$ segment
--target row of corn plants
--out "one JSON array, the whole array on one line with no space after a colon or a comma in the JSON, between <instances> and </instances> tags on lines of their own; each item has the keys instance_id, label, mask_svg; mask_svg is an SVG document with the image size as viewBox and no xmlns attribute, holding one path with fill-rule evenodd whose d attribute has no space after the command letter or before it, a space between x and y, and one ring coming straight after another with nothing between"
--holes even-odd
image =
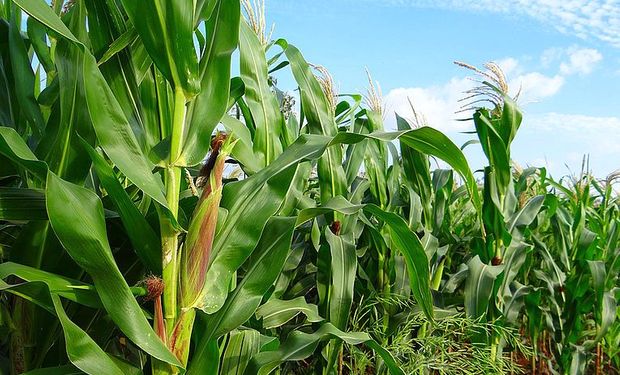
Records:
<instances>
[{"instance_id":1,"label":"row of corn plants","mask_svg":"<svg viewBox=\"0 0 620 375\"><path fill-rule=\"evenodd\" d=\"M367 94L338 94L327 69L308 63L298 49L286 39L273 39L266 27L263 4L236 0L163 1L109 0L1 0L0 5L0 327L0 368L3 373L56 374L313 374L612 373L620 368L620 283L619 201L613 177L598 181L585 170L578 176L554 181L543 168L521 168L510 159L510 148L523 118L498 66L487 64L484 71L459 63L476 74L481 84L464 95L474 132L465 147L479 147L488 160L483 170L473 172L459 147L420 116L410 119L396 116L398 131L386 132L380 88L370 78ZM278 88L277 77L291 75L298 87ZM431 168L439 158L447 168Z\"/></svg>"}]
</instances>

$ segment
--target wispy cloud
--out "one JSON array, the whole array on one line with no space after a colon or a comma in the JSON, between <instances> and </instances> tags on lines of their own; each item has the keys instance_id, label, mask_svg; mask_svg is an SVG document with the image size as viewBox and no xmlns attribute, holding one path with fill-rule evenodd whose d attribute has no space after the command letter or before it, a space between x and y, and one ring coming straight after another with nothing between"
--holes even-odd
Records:
<instances>
[{"instance_id":1,"label":"wispy cloud","mask_svg":"<svg viewBox=\"0 0 620 375\"><path fill-rule=\"evenodd\" d=\"M616 47L620 47L620 0L573 0L569 1L555 0L518 0L514 1L494 0L445 0L441 1L429 0L363 0L367 2L381 3L385 5L467 10L481 12L488 12L513 15L518 14L525 15L553 27L560 32L576 36L583 39L595 38L608 43Z\"/></svg>"}]
</instances>

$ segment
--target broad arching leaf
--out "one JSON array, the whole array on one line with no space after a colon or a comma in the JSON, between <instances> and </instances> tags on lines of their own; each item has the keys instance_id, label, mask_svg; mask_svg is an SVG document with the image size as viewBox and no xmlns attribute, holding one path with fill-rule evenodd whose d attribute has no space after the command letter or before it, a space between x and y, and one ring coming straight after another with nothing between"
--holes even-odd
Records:
<instances>
[{"instance_id":1,"label":"broad arching leaf","mask_svg":"<svg viewBox=\"0 0 620 375\"><path fill-rule=\"evenodd\" d=\"M50 172L47 179L46 192L46 201L49 220L54 231L64 247L76 263L86 271L93 280L94 285L107 312L122 332L138 346L156 358L174 365L179 365L178 361L154 332L132 294L115 261L108 243L102 205L99 199L92 191L65 181Z\"/></svg>"}]
</instances>

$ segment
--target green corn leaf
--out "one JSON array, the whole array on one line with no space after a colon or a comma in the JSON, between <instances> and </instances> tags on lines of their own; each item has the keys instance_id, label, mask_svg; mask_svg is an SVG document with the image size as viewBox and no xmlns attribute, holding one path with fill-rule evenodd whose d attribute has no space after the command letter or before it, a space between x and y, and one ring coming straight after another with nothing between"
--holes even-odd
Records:
<instances>
[{"instance_id":1,"label":"green corn leaf","mask_svg":"<svg viewBox=\"0 0 620 375\"><path fill-rule=\"evenodd\" d=\"M112 43L99 60L97 65L102 65L123 50L129 46L138 36L137 32L134 28L130 28L127 30L116 39Z\"/></svg>"},{"instance_id":2,"label":"green corn leaf","mask_svg":"<svg viewBox=\"0 0 620 375\"><path fill-rule=\"evenodd\" d=\"M586 369L587 361L587 356L586 351L584 347L580 345L572 345L571 356L570 368L568 373L573 374L584 374Z\"/></svg>"},{"instance_id":3,"label":"green corn leaf","mask_svg":"<svg viewBox=\"0 0 620 375\"><path fill-rule=\"evenodd\" d=\"M503 314L506 318L509 323L515 323L517 320L522 309L525 304L525 297L530 293L536 289L529 285L520 285L514 293L510 297L510 298L505 305L503 310Z\"/></svg>"},{"instance_id":4,"label":"green corn leaf","mask_svg":"<svg viewBox=\"0 0 620 375\"><path fill-rule=\"evenodd\" d=\"M279 136L284 125L284 119L280 110L280 106L275 95L269 87L267 65L264 49L255 32L246 22L242 21L240 25L239 43L240 57L240 74L245 86L245 101L251 112L255 128L253 147L255 152L262 162L263 166L271 163L283 150L279 140Z\"/></svg>"},{"instance_id":5,"label":"green corn leaf","mask_svg":"<svg viewBox=\"0 0 620 375\"><path fill-rule=\"evenodd\" d=\"M332 324L340 329L346 329L350 313L353 300L353 293L357 268L357 256L354 244L333 233L329 228L325 228L325 237L329 245L331 257L331 283L329 297L329 319Z\"/></svg>"},{"instance_id":6,"label":"green corn leaf","mask_svg":"<svg viewBox=\"0 0 620 375\"><path fill-rule=\"evenodd\" d=\"M300 314L304 314L308 322L319 322L324 320L319 314L317 305L307 303L304 297L302 296L290 300L271 299L257 309L256 314L257 318L262 319L263 327L265 329L271 329L279 327L285 324L292 319Z\"/></svg>"},{"instance_id":7,"label":"green corn leaf","mask_svg":"<svg viewBox=\"0 0 620 375\"><path fill-rule=\"evenodd\" d=\"M502 195L505 193L511 181L511 174L509 148L498 133L493 123L494 119L491 118L487 110L482 109L475 112L473 117L476 128L483 150L489 161L491 167L496 175L497 182Z\"/></svg>"},{"instance_id":8,"label":"green corn leaf","mask_svg":"<svg viewBox=\"0 0 620 375\"><path fill-rule=\"evenodd\" d=\"M413 295L429 320L433 320L433 301L430 286L430 275L428 259L421 243L417 236L410 230L406 223L401 217L394 213L386 212L374 205L367 205L364 209L365 212L373 215L384 222L390 229L390 237L397 248L405 258L409 275L409 279Z\"/></svg>"},{"instance_id":9,"label":"green corn leaf","mask_svg":"<svg viewBox=\"0 0 620 375\"><path fill-rule=\"evenodd\" d=\"M261 163L254 153L252 140L250 131L248 129L245 124L233 117L226 115L220 120L228 132L231 132L238 141L235 145L231 154L243 167L245 172L251 175L259 171L262 167Z\"/></svg>"},{"instance_id":10,"label":"green corn leaf","mask_svg":"<svg viewBox=\"0 0 620 375\"><path fill-rule=\"evenodd\" d=\"M231 87L230 75L231 65L231 56L238 43L238 34L240 18L240 7L239 0L217 0L206 26L208 40L205 54L200 61L200 93L189 106L187 115L188 125L183 148L178 164L191 166L200 163L209 149L211 134L230 106L229 101L229 91Z\"/></svg>"},{"instance_id":11,"label":"green corn leaf","mask_svg":"<svg viewBox=\"0 0 620 375\"><path fill-rule=\"evenodd\" d=\"M366 154L367 141L363 141L356 144L348 146L346 150L346 158L344 164L346 179L350 186L357 177L364 158L365 152ZM349 131L353 133L365 133L367 132L364 119L356 119L350 128Z\"/></svg>"},{"instance_id":12,"label":"green corn leaf","mask_svg":"<svg viewBox=\"0 0 620 375\"><path fill-rule=\"evenodd\" d=\"M101 184L113 202L118 212L127 234L137 254L147 268L156 273L161 273L161 255L160 242L158 237L153 229L131 199L116 177L112 168L101 155L85 142L83 142L83 147L85 148L93 162L93 166L96 172Z\"/></svg>"},{"instance_id":13,"label":"green corn leaf","mask_svg":"<svg viewBox=\"0 0 620 375\"><path fill-rule=\"evenodd\" d=\"M176 87L183 90L187 99L194 97L200 90L200 83L198 74L198 61L193 41L195 1L179 1L151 0L145 2L137 0L122 0L123 7L137 31L150 57L161 72L165 75L167 80Z\"/></svg>"},{"instance_id":14,"label":"green corn leaf","mask_svg":"<svg viewBox=\"0 0 620 375\"><path fill-rule=\"evenodd\" d=\"M601 307L600 311L601 319L597 334L595 340L597 342L603 338L614 324L616 320L618 302L615 296L616 291L619 288L615 288L615 290L605 292L602 298L601 303Z\"/></svg>"},{"instance_id":15,"label":"green corn leaf","mask_svg":"<svg viewBox=\"0 0 620 375\"><path fill-rule=\"evenodd\" d=\"M400 142L404 176L408 182L420 198L424 208L425 216L431 216L432 189L429 159L427 155L415 149L408 146L401 139ZM398 130L411 130L411 127L405 119L396 114L396 121Z\"/></svg>"},{"instance_id":16,"label":"green corn leaf","mask_svg":"<svg viewBox=\"0 0 620 375\"><path fill-rule=\"evenodd\" d=\"M45 196L43 191L36 189L0 187L0 220L14 221L47 220L47 214L45 206Z\"/></svg>"},{"instance_id":17,"label":"green corn leaf","mask_svg":"<svg viewBox=\"0 0 620 375\"><path fill-rule=\"evenodd\" d=\"M304 223L318 216L333 212L338 212L347 215L351 215L356 213L363 209L364 205L359 205L353 204L348 200L340 196L331 199L323 205L307 208L300 211L297 216L296 225L298 227Z\"/></svg>"},{"instance_id":18,"label":"green corn leaf","mask_svg":"<svg viewBox=\"0 0 620 375\"><path fill-rule=\"evenodd\" d=\"M499 131L505 144L509 146L513 140L520 126L522 119L522 115L517 105L511 98L504 94L503 103L501 119L501 126L499 127Z\"/></svg>"},{"instance_id":19,"label":"green corn leaf","mask_svg":"<svg viewBox=\"0 0 620 375\"><path fill-rule=\"evenodd\" d=\"M309 133L333 136L339 132L335 122L333 110L317 79L313 74L310 67L298 49L281 38L276 43L283 48L290 63L293 74L300 88L301 104L304 116L307 117ZM342 150L340 145L334 145L333 147L329 147L325 155L319 160L317 170L319 177L320 197L323 204L333 197L340 195L345 197L347 192L346 177L342 163Z\"/></svg>"},{"instance_id":20,"label":"green corn leaf","mask_svg":"<svg viewBox=\"0 0 620 375\"><path fill-rule=\"evenodd\" d=\"M10 67L0 64L0 102L5 104L0 107L0 126L7 126L14 127L16 126L15 121L16 120L14 115L16 103L14 97L14 93L9 83L10 70ZM4 58L0 53L0 58L4 59Z\"/></svg>"},{"instance_id":21,"label":"green corn leaf","mask_svg":"<svg viewBox=\"0 0 620 375\"><path fill-rule=\"evenodd\" d=\"M116 2L102 1L90 1L85 3L88 13L88 24L89 30L88 37L93 56L99 60L98 64L101 72L121 107L130 126L142 150L147 152L146 135L148 130L144 122L144 108L150 109L140 101L137 79L130 54L133 50L129 48L122 50L120 43L131 43L131 40L125 42L123 39L133 37L133 42L137 41L137 33L134 27L125 20L125 16ZM104 64L103 59L108 59ZM107 55L113 53L113 56Z\"/></svg>"},{"instance_id":22,"label":"green corn leaf","mask_svg":"<svg viewBox=\"0 0 620 375\"><path fill-rule=\"evenodd\" d=\"M260 351L262 345L261 340L261 336L259 332L255 330L241 330L231 334L228 340L221 360L222 362L219 374L222 375L243 375L248 363L252 357Z\"/></svg>"},{"instance_id":23,"label":"green corn leaf","mask_svg":"<svg viewBox=\"0 0 620 375\"><path fill-rule=\"evenodd\" d=\"M283 48L290 63L292 72L301 90L301 100L305 117L307 118L309 128L311 133L333 136L337 133L337 129L334 118L331 114L333 112L327 99L318 81L312 72L310 67L299 50L296 47L282 39L275 42Z\"/></svg>"},{"instance_id":24,"label":"green corn leaf","mask_svg":"<svg viewBox=\"0 0 620 375\"><path fill-rule=\"evenodd\" d=\"M152 166L140 148L134 134L131 129L119 104L100 71L93 56L87 55L84 60L84 80L88 83L85 87L88 108L94 128L101 146L112 161L132 182L161 205L168 207L163 193L163 185L160 179L152 174Z\"/></svg>"},{"instance_id":25,"label":"green corn leaf","mask_svg":"<svg viewBox=\"0 0 620 375\"><path fill-rule=\"evenodd\" d=\"M508 219L508 232L512 233L515 227L527 226L531 224L534 220L540 211L545 200L545 195L539 195L531 198L527 202L521 210L515 213L512 217Z\"/></svg>"},{"instance_id":26,"label":"green corn leaf","mask_svg":"<svg viewBox=\"0 0 620 375\"><path fill-rule=\"evenodd\" d=\"M455 273L451 275L443 286L442 291L446 293L453 293L467 278L469 274L469 270L465 264L461 264L458 268Z\"/></svg>"},{"instance_id":27,"label":"green corn leaf","mask_svg":"<svg viewBox=\"0 0 620 375\"><path fill-rule=\"evenodd\" d=\"M210 18L216 5L218 2L218 0L197 0L196 4L195 15L195 24L202 20L206 20Z\"/></svg>"},{"instance_id":28,"label":"green corn leaf","mask_svg":"<svg viewBox=\"0 0 620 375\"><path fill-rule=\"evenodd\" d=\"M534 247L516 238L513 239L503 255L504 273L502 284L499 290L503 293L505 298L507 298L509 293L509 286L515 279L521 268L526 260L527 253Z\"/></svg>"},{"instance_id":29,"label":"green corn leaf","mask_svg":"<svg viewBox=\"0 0 620 375\"><path fill-rule=\"evenodd\" d=\"M54 294L50 294L58 317L61 323L63 330L65 339L67 354L71 362L78 368L88 374L99 374L103 371L107 374L121 375L126 374L115 363L95 342L90 336L68 318L59 297Z\"/></svg>"},{"instance_id":30,"label":"green corn leaf","mask_svg":"<svg viewBox=\"0 0 620 375\"><path fill-rule=\"evenodd\" d=\"M0 153L17 165L31 173L41 181L45 181L47 171L47 167L46 163L39 160L37 158L17 132L12 128L0 126Z\"/></svg>"},{"instance_id":31,"label":"green corn leaf","mask_svg":"<svg viewBox=\"0 0 620 375\"><path fill-rule=\"evenodd\" d=\"M477 318L486 314L489 304L494 285L495 280L504 269L504 265L492 266L487 265L481 262L479 256L476 256L467 263L469 270L469 274L466 281L465 290L465 310L468 316L473 318Z\"/></svg>"},{"instance_id":32,"label":"green corn leaf","mask_svg":"<svg viewBox=\"0 0 620 375\"><path fill-rule=\"evenodd\" d=\"M34 18L28 17L27 21L27 32L29 40L36 54L38 60L43 65L44 69L47 74L53 73L55 69L49 47L46 43L46 28Z\"/></svg>"},{"instance_id":33,"label":"green corn leaf","mask_svg":"<svg viewBox=\"0 0 620 375\"><path fill-rule=\"evenodd\" d=\"M606 274L606 269L604 261L592 261L588 260L587 262L590 272L592 276L592 286L596 294L598 299L601 300L604 293Z\"/></svg>"},{"instance_id":34,"label":"green corn leaf","mask_svg":"<svg viewBox=\"0 0 620 375\"><path fill-rule=\"evenodd\" d=\"M84 95L85 90L82 69L84 57L84 52L79 46L65 39L61 39L57 42L54 54L57 72L57 80L59 88L59 105L60 117L59 121L49 122L46 131L46 136L41 142L36 151L43 156L51 171L68 181L79 184L83 183L89 171L91 163L80 143L79 137L83 138L90 144L94 144L94 135ZM68 27L81 41L88 38L86 27L86 7L81 3L72 7L68 14Z\"/></svg>"},{"instance_id":35,"label":"green corn leaf","mask_svg":"<svg viewBox=\"0 0 620 375\"><path fill-rule=\"evenodd\" d=\"M268 221L257 245L247 263L245 275L239 282L236 288L231 292L223 306L218 312L205 318L207 328L202 335L192 362L188 370L189 374L199 373L202 369L201 364L208 358L210 343L214 340L236 328L249 319L259 305L264 295L274 282L280 273L286 259L286 255L289 250L294 227L294 218L284 217L273 217Z\"/></svg>"},{"instance_id":36,"label":"green corn leaf","mask_svg":"<svg viewBox=\"0 0 620 375\"><path fill-rule=\"evenodd\" d=\"M149 69L144 76L139 87L139 98L142 105L142 122L144 127L145 145L145 149L148 150L148 155L151 161L157 164L167 159L168 149L162 157L153 158L153 148L160 142L163 137L162 127L160 125L166 121L169 107L161 105L160 100L166 93L158 91L155 76L153 69Z\"/></svg>"},{"instance_id":37,"label":"green corn leaf","mask_svg":"<svg viewBox=\"0 0 620 375\"><path fill-rule=\"evenodd\" d=\"M358 345L363 343L369 346L379 354L385 362L389 369L391 374L396 375L404 374L387 350L381 348L377 343L373 341L367 333L346 333L339 330L330 323L325 323L318 330L313 333L306 333L298 331L294 331L289 334L285 342L283 342L277 350L261 352L254 356L246 369L245 374L249 375L254 374L265 375L270 373L282 363L286 361L297 361L302 360L313 354L321 340L322 341L337 338L351 345Z\"/></svg>"},{"instance_id":38,"label":"green corn leaf","mask_svg":"<svg viewBox=\"0 0 620 375\"><path fill-rule=\"evenodd\" d=\"M197 351L190 361L187 373L189 375L219 375L220 351L218 345L218 340L214 339L200 344Z\"/></svg>"},{"instance_id":39,"label":"green corn leaf","mask_svg":"<svg viewBox=\"0 0 620 375\"><path fill-rule=\"evenodd\" d=\"M212 313L220 309L225 300L228 293L228 285L233 273L247 258L256 244L263 228L269 218L276 213L286 196L297 166L301 162L315 158L321 155L330 139L327 137L306 135L301 137L271 164L249 178L238 182L227 184L224 188L221 206L228 210L228 215L225 221L216 234L212 252L211 261L206 277L206 285L212 286L207 292L203 307L205 312Z\"/></svg>"},{"instance_id":40,"label":"green corn leaf","mask_svg":"<svg viewBox=\"0 0 620 375\"><path fill-rule=\"evenodd\" d=\"M116 264L107 240L102 203L92 191L64 181L50 172L47 179L46 190L47 209L51 226L64 247L76 263L89 274L107 312L124 334L142 349L156 358L174 365L179 365L178 361L157 336L147 321Z\"/></svg>"},{"instance_id":41,"label":"green corn leaf","mask_svg":"<svg viewBox=\"0 0 620 375\"><path fill-rule=\"evenodd\" d=\"M44 0L12 0L16 4L31 16L57 33L77 44L82 44L72 33Z\"/></svg>"},{"instance_id":42,"label":"green corn leaf","mask_svg":"<svg viewBox=\"0 0 620 375\"><path fill-rule=\"evenodd\" d=\"M90 285L70 278L12 262L0 263L0 289L16 294L37 304L52 313L54 310L49 295L50 290L62 297L85 306L96 308L101 308L101 302L94 288ZM9 276L15 276L23 281L16 284L10 284L2 282Z\"/></svg>"},{"instance_id":43,"label":"green corn leaf","mask_svg":"<svg viewBox=\"0 0 620 375\"><path fill-rule=\"evenodd\" d=\"M295 174L293 177L291 185L284 202L280 210L280 215L292 215L297 214L298 208L301 209L314 206L315 202L304 194L307 187L308 177L309 179L312 169L311 161L298 164Z\"/></svg>"},{"instance_id":44,"label":"green corn leaf","mask_svg":"<svg viewBox=\"0 0 620 375\"><path fill-rule=\"evenodd\" d=\"M433 215L434 233L438 233L442 228L449 204L454 185L452 170L436 169L433 173L432 184L433 182L433 190L435 194L432 211L433 211Z\"/></svg>"},{"instance_id":45,"label":"green corn leaf","mask_svg":"<svg viewBox=\"0 0 620 375\"><path fill-rule=\"evenodd\" d=\"M15 78L15 89L16 99L19 101L21 109L29 123L33 133L39 138L43 132L45 127L45 122L39 106L35 96L35 75L32 69L30 60L26 46L20 32L21 22L21 11L13 5L10 20L10 29L8 37L9 45L9 53L12 72Z\"/></svg>"}]
</instances>

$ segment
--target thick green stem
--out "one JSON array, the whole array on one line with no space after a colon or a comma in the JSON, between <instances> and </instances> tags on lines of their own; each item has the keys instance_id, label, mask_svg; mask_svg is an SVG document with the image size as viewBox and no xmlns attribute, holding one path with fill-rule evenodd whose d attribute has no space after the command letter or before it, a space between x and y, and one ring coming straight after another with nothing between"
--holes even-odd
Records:
<instances>
[{"instance_id":1,"label":"thick green stem","mask_svg":"<svg viewBox=\"0 0 620 375\"><path fill-rule=\"evenodd\" d=\"M163 296L164 314L168 333L174 325L177 311L178 273L178 232L170 219L164 213L160 219L161 226L162 248L162 253L163 257L162 261L163 277L165 287ZM165 172L166 196L169 207L176 219L178 209L178 202L181 171L177 168L169 167Z\"/></svg>"},{"instance_id":2,"label":"thick green stem","mask_svg":"<svg viewBox=\"0 0 620 375\"><path fill-rule=\"evenodd\" d=\"M164 286L163 302L164 308L164 315L167 335L171 333L175 326L178 307L177 301L178 287L178 237L179 233L172 221L177 219L181 177L181 168L175 165L181 153L186 111L184 92L177 87L174 97L174 110L168 167L165 171L165 178L166 198L172 219L164 213L160 217L162 241L162 263Z\"/></svg>"},{"instance_id":3,"label":"thick green stem","mask_svg":"<svg viewBox=\"0 0 620 375\"><path fill-rule=\"evenodd\" d=\"M173 123L170 147L170 155L169 164L174 167L181 153L184 133L186 110L186 103L185 96L182 90L180 88L175 90L174 101Z\"/></svg>"}]
</instances>

